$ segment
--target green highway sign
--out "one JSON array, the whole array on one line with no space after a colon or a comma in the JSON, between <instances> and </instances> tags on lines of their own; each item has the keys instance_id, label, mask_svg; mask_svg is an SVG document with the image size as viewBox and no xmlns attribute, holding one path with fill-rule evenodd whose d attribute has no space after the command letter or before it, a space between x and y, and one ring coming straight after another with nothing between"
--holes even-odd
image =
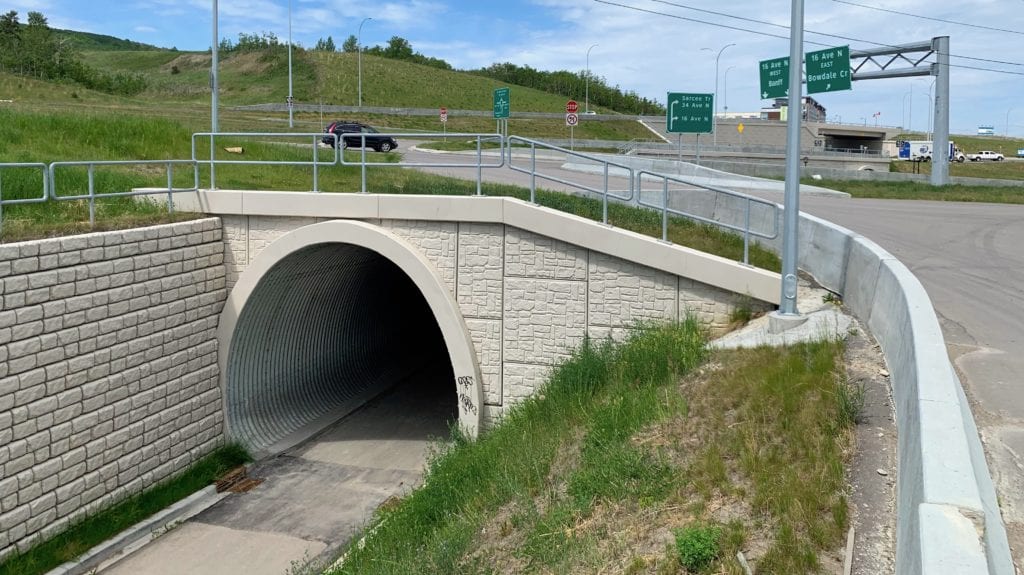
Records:
<instances>
[{"instance_id":1,"label":"green highway sign","mask_svg":"<svg viewBox=\"0 0 1024 575\"><path fill-rule=\"evenodd\" d=\"M789 57L783 57L760 62L760 89L761 99L768 99L788 96L789 88L789 71L790 61Z\"/></svg>"},{"instance_id":2,"label":"green highway sign","mask_svg":"<svg viewBox=\"0 0 1024 575\"><path fill-rule=\"evenodd\" d=\"M667 113L666 120L668 133L709 133L713 131L713 119L714 113L713 104L714 98L713 94L693 93L668 93L667 102Z\"/></svg>"},{"instance_id":3,"label":"green highway sign","mask_svg":"<svg viewBox=\"0 0 1024 575\"><path fill-rule=\"evenodd\" d=\"M846 90L851 89L851 76L849 50L849 46L843 46L805 53L806 81L808 94Z\"/></svg>"},{"instance_id":4,"label":"green highway sign","mask_svg":"<svg viewBox=\"0 0 1024 575\"><path fill-rule=\"evenodd\" d=\"M507 119L510 115L510 87L501 88L495 89L493 95L493 117L496 119Z\"/></svg>"}]
</instances>

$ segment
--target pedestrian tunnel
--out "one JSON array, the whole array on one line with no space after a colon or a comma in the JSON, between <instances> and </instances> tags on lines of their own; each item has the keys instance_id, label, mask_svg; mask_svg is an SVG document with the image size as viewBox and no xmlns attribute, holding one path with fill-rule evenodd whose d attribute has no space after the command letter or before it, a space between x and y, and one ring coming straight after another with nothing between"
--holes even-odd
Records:
<instances>
[{"instance_id":1,"label":"pedestrian tunnel","mask_svg":"<svg viewBox=\"0 0 1024 575\"><path fill-rule=\"evenodd\" d=\"M395 385L443 385L439 393L416 390L446 406L431 406L431 412L449 413L470 436L478 433L482 412L479 369L465 324L454 298L432 264L412 245L383 228L360 222L335 220L298 228L269 244L249 263L228 296L219 325L221 383L227 436L261 456L277 453L304 440Z\"/></svg>"}]
</instances>

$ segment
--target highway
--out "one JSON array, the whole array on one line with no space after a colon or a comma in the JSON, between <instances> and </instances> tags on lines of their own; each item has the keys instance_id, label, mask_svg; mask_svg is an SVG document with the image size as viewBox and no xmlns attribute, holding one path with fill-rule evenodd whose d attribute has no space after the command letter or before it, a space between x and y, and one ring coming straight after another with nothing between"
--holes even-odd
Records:
<instances>
[{"instance_id":1,"label":"highway","mask_svg":"<svg viewBox=\"0 0 1024 575\"><path fill-rule=\"evenodd\" d=\"M982 438L1018 571L1024 569L1024 390L1020 374L1024 374L1024 258L1024 205L860 199L809 196L801 198L801 211L818 216L866 236L900 259L921 281L933 302L946 340L948 353L959 373ZM561 160L551 159L537 163L545 173L599 188L604 177L560 169ZM484 171L485 181L529 186L529 176L506 169ZM475 180L475 170L429 168L430 172ZM406 160L419 162L440 161L436 155L405 149ZM573 191L569 186L538 180L538 187ZM780 203L784 200L778 191L755 194ZM612 186L623 190L625 179L612 182Z\"/></svg>"}]
</instances>

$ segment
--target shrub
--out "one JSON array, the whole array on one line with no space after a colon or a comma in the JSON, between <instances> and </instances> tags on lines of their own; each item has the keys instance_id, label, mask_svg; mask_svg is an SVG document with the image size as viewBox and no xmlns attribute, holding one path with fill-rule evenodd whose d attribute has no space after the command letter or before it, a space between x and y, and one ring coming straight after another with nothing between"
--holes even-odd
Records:
<instances>
[{"instance_id":1,"label":"shrub","mask_svg":"<svg viewBox=\"0 0 1024 575\"><path fill-rule=\"evenodd\" d=\"M706 570L719 555L719 542L721 531L717 526L698 524L676 531L676 545L680 562L689 572L698 573Z\"/></svg>"}]
</instances>

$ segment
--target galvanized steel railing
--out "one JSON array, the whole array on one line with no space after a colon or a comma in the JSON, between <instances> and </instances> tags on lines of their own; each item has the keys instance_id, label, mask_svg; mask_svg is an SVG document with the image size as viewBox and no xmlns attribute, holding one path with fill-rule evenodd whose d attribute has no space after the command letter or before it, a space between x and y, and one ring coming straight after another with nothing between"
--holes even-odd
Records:
<instances>
[{"instance_id":1,"label":"galvanized steel railing","mask_svg":"<svg viewBox=\"0 0 1024 575\"><path fill-rule=\"evenodd\" d=\"M190 160L130 160L128 161L87 161L53 162L48 166L48 174L50 185L50 198L57 201L68 200L87 200L89 205L90 226L95 225L95 202L97 198L142 196L167 193L168 199L168 212L173 214L173 193L179 191L194 191L198 186L191 188L173 188L173 168L177 165L184 165L192 167L194 174L194 181L198 184L198 169L196 163ZM108 192L97 194L95 182L95 172L97 167L118 166L137 166L155 165L166 166L167 188L140 191ZM56 173L59 168L68 168L70 167L86 167L88 176L87 192L83 194L61 196L56 184L57 180Z\"/></svg>"},{"instance_id":2,"label":"galvanized steel railing","mask_svg":"<svg viewBox=\"0 0 1024 575\"><path fill-rule=\"evenodd\" d=\"M33 203L41 203L47 201L49 194L49 179L47 169L47 165L44 163L24 162L26 163L0 163L0 231L2 231L2 224L3 206L10 205ZM41 194L40 197L3 199L3 173L4 169L26 169L28 168L35 168L40 170L42 182Z\"/></svg>"},{"instance_id":3,"label":"galvanized steel railing","mask_svg":"<svg viewBox=\"0 0 1024 575\"><path fill-rule=\"evenodd\" d=\"M776 203L749 195L705 184L696 183L689 180L640 169L637 173L638 205L660 210L662 214L662 241L668 241L668 214L675 215L725 228L741 234L744 240L744 252L743 263L749 264L749 244L751 236L766 239L775 239L779 233L779 207ZM686 187L675 191L684 192L695 191L699 193L707 192L715 195L712 214L735 213L727 208L718 209L718 197L732 198L742 204L743 225L738 225L719 218L703 216L691 211L686 211L669 207L669 182L680 184ZM753 230L751 226L751 212L753 206L763 206L771 224L770 233ZM661 181L662 200L660 204L643 200L643 182L645 178Z\"/></svg>"},{"instance_id":4,"label":"galvanized steel railing","mask_svg":"<svg viewBox=\"0 0 1024 575\"><path fill-rule=\"evenodd\" d=\"M507 141L508 164L510 169L530 175L530 203L536 203L536 179L539 178L569 186L602 196L603 210L602 223L608 224L608 202L609 198L625 202L633 201L634 194L634 168L628 165L616 163L583 153L574 151L531 139L515 136L510 136ZM592 161L603 166L604 183L602 188L597 188L555 176L542 173L537 169L537 148L555 151L570 156L577 157ZM609 171L612 167L628 172L628 195L622 196L612 193L609 184ZM517 142L528 146L530 150L530 168L525 168L514 165L512 161L512 145Z\"/></svg>"},{"instance_id":5,"label":"galvanized steel railing","mask_svg":"<svg viewBox=\"0 0 1024 575\"><path fill-rule=\"evenodd\" d=\"M260 133L244 132L201 132L192 134L192 161L198 164L208 164L210 168L210 189L216 189L216 165L274 165L313 166L313 192L319 192L318 179L320 166L336 165L341 151L337 145L337 137L334 133L312 132L299 133L281 132L264 132ZM276 160L235 160L217 159L215 154L216 148L216 141L218 137L244 138L248 137L269 138L312 138L312 161ZM334 140L334 159L328 163L319 161L319 142L326 138ZM210 157L206 159L199 159L197 151L197 142L198 138L210 138ZM195 181L198 188L198 170Z\"/></svg>"},{"instance_id":6,"label":"galvanized steel railing","mask_svg":"<svg viewBox=\"0 0 1024 575\"><path fill-rule=\"evenodd\" d=\"M384 133L354 133L343 137L351 138L358 137L360 141L361 154L359 162L346 161L343 154L339 154L339 164L345 166L361 166L361 193L367 193L367 167L422 167L445 168L477 168L477 195L482 195L482 169L487 168L497 168L504 167L505 161L504 154L500 154L497 163L484 163L483 146L484 141L496 140L501 151L504 147L504 138L501 134L463 133L418 133L414 134ZM366 162L367 150L366 142L367 138L396 137L432 138L476 139L476 161L469 163L456 163L448 162L434 163L412 162Z\"/></svg>"},{"instance_id":7,"label":"galvanized steel railing","mask_svg":"<svg viewBox=\"0 0 1024 575\"><path fill-rule=\"evenodd\" d=\"M362 146L359 161L346 160L342 152L343 140L333 133L285 133L201 132L192 135L192 160L88 161L41 163L0 163L0 226L2 226L2 208L6 205L44 202L48 200L88 200L91 226L95 224L95 203L97 198L167 194L168 211L173 213L173 192L198 191L200 183L199 167L208 163L210 168L210 188L215 189L215 165L284 165L313 167L313 192L319 192L319 167L324 166L359 166L361 170L361 193L367 193L367 167L403 167L476 168L477 196L482 194L483 168L502 168L507 164L510 169L530 176L530 202L536 203L536 182L538 178L602 196L602 222L607 224L609 199L662 211L662 239L667 241L668 215L674 215L722 227L738 233L744 237L744 263L748 263L750 236L771 240L779 235L778 206L772 202L737 192L633 167L527 138L512 136L506 138L500 134L438 133L414 134L418 138L450 137L476 140L474 161L462 162L367 162L367 137L409 137L411 134L362 133L345 136L360 138ZM215 158L217 137L248 138L313 138L312 160L236 160ZM166 166L167 188L97 193L95 179L97 167L157 165ZM537 165L537 149L553 151L561 155L580 158L597 164L603 175L603 186L597 187L541 171ZM682 185L676 191L710 193L742 203L742 209L717 209L709 216L669 206L670 183ZM3 199L3 169L39 169L42 175L41 196L29 198ZM58 169L86 168L88 175L87 191L83 194L61 195L56 184ZM188 188L174 188L174 166L191 166L194 186ZM645 201L643 197L643 182L652 179L661 181L661 203ZM514 143L528 148L529 167L514 165L512 152ZM771 221L770 231L752 230L751 217L754 209L761 209L760 219ZM497 142L499 149L496 161L484 162L483 144L492 140ZM627 188L618 194L609 186L612 169L627 180ZM326 138L334 141L332 161L320 161L320 142ZM198 142L200 138L210 138L211 157L198 158ZM735 215L742 212L743 223L730 223L721 214Z\"/></svg>"}]
</instances>

